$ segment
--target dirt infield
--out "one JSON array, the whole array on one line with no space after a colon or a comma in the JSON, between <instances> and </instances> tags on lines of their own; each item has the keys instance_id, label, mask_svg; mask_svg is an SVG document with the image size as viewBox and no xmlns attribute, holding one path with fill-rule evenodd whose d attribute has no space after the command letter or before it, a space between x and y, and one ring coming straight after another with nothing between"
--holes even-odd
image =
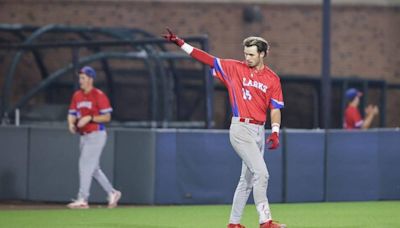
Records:
<instances>
[{"instance_id":1,"label":"dirt infield","mask_svg":"<svg viewBox=\"0 0 400 228\"><path fill-rule=\"evenodd\" d=\"M67 206L68 202L61 202L57 203L51 202L26 201L0 201L0 211L3 210L31 210L52 209L67 209L66 204ZM90 204L90 208L107 208L107 204ZM129 207L128 205L124 205L120 206L120 205L117 207Z\"/></svg>"},{"instance_id":2,"label":"dirt infield","mask_svg":"<svg viewBox=\"0 0 400 228\"><path fill-rule=\"evenodd\" d=\"M51 203L43 202L23 201L0 201L0 210L27 210L46 209L64 209L66 204L62 203Z\"/></svg>"}]
</instances>

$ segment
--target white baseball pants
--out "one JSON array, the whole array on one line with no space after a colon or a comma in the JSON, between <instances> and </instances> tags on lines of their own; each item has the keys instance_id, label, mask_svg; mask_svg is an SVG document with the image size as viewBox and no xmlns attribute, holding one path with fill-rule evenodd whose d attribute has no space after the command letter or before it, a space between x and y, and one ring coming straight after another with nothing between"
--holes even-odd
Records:
<instances>
[{"instance_id":1,"label":"white baseball pants","mask_svg":"<svg viewBox=\"0 0 400 228\"><path fill-rule=\"evenodd\" d=\"M80 138L80 149L79 168L80 184L78 196L78 199L84 199L86 202L89 198L92 179L93 176L95 178L107 194L113 193L114 189L109 181L105 175L100 168L100 157L102 152L105 145L107 136L106 131L97 131L86 135L82 135Z\"/></svg>"},{"instance_id":2,"label":"white baseball pants","mask_svg":"<svg viewBox=\"0 0 400 228\"><path fill-rule=\"evenodd\" d=\"M271 219L271 214L267 197L267 191L269 175L266 164L263 157L265 144L265 131L264 126L248 123L240 122L238 117L233 117L230 128L230 141L234 149L242 160L242 169L240 179L234 195L231 213L229 223L238 224L240 223L241 217L249 196L252 190L254 199L259 215L260 224L265 222Z\"/></svg>"}]
</instances>

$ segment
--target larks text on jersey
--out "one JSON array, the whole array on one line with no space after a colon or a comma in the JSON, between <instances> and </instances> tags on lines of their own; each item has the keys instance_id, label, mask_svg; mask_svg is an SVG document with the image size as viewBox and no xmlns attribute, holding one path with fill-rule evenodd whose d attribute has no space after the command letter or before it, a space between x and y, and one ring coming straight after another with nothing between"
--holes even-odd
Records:
<instances>
[{"instance_id":1,"label":"larks text on jersey","mask_svg":"<svg viewBox=\"0 0 400 228\"><path fill-rule=\"evenodd\" d=\"M90 101L82 101L77 103L77 107L78 109L82 108L86 108L91 109L92 107L92 102Z\"/></svg>"},{"instance_id":2,"label":"larks text on jersey","mask_svg":"<svg viewBox=\"0 0 400 228\"><path fill-rule=\"evenodd\" d=\"M262 83L257 81L254 81L250 79L248 79L245 77L243 77L243 86L249 86L254 87L258 89L259 89L265 93L266 93L266 91L268 87Z\"/></svg>"}]
</instances>

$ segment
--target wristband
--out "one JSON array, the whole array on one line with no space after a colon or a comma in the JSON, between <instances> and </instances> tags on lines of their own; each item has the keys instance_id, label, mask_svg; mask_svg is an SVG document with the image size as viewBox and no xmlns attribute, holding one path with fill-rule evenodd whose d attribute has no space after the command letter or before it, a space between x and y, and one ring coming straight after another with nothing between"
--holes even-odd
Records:
<instances>
[{"instance_id":1,"label":"wristband","mask_svg":"<svg viewBox=\"0 0 400 228\"><path fill-rule=\"evenodd\" d=\"M280 128L280 124L276 123L273 123L271 124L272 132L275 132L279 134Z\"/></svg>"},{"instance_id":2,"label":"wristband","mask_svg":"<svg viewBox=\"0 0 400 228\"><path fill-rule=\"evenodd\" d=\"M184 43L181 47L182 50L186 52L186 53L190 55L191 54L193 50L193 46L190 45L186 43Z\"/></svg>"}]
</instances>

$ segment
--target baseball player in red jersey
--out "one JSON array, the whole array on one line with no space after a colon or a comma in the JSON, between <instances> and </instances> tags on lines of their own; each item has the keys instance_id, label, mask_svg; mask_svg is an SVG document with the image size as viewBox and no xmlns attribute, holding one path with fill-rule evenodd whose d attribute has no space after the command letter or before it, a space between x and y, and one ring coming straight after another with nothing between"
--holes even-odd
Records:
<instances>
[{"instance_id":1,"label":"baseball player in red jersey","mask_svg":"<svg viewBox=\"0 0 400 228\"><path fill-rule=\"evenodd\" d=\"M361 92L354 88L351 88L346 91L346 99L348 100L348 104L345 113L343 126L344 128L349 130L354 129L368 129L370 126L373 120L374 116L378 114L379 110L377 106L375 105L368 105L366 109L365 110L366 115L365 119L363 119L358 108L362 94Z\"/></svg>"},{"instance_id":2,"label":"baseball player in red jersey","mask_svg":"<svg viewBox=\"0 0 400 228\"><path fill-rule=\"evenodd\" d=\"M108 207L112 208L116 207L121 195L120 191L115 190L99 166L101 154L106 142L107 135L105 129L104 123L110 122L112 109L106 95L100 90L94 87L93 82L96 76L95 70L92 67L86 66L79 71L79 79L80 89L74 93L69 109L68 118L67 117L70 132L73 134L78 133L81 135L80 140L80 149L79 168L80 184L78 196L76 200L67 205L70 208L89 208L88 202L89 194L92 178L94 177L102 187L108 193Z\"/></svg>"},{"instance_id":3,"label":"baseball player in red jersey","mask_svg":"<svg viewBox=\"0 0 400 228\"><path fill-rule=\"evenodd\" d=\"M231 213L229 221L228 228L244 228L240 223L245 205L252 190L259 217L260 228L273 228L286 227L286 225L273 222L267 196L267 188L269 175L266 164L263 158L265 143L265 131L264 126L267 116L267 110L270 110L272 132L266 142L270 144L269 149L276 149L279 145L279 132L281 120L281 114L280 110L284 105L280 81L279 77L270 69L264 64L263 60L267 55L269 47L267 41L260 37L248 37L243 41L245 61L241 61L226 59L220 59L209 54L186 43L168 29L168 34L163 35L166 39L176 44L184 51L197 60L212 67L214 75L225 85L228 91L233 115L230 128L230 141L235 151L242 158L242 169L240 179L234 195Z\"/></svg>"}]
</instances>

